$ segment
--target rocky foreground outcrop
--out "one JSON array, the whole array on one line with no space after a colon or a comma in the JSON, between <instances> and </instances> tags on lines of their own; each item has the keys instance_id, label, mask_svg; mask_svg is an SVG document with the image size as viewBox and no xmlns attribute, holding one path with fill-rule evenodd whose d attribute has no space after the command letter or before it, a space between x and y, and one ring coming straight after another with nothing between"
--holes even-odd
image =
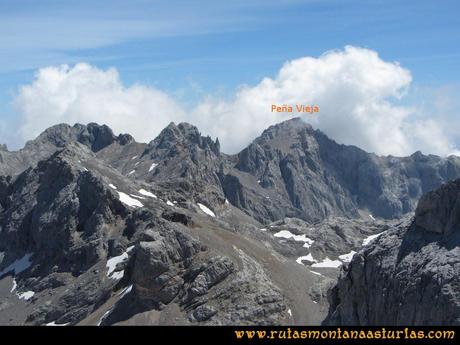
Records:
<instances>
[{"instance_id":1,"label":"rocky foreground outcrop","mask_svg":"<svg viewBox=\"0 0 460 345\"><path fill-rule=\"evenodd\" d=\"M415 218L384 233L377 239L354 256L350 264L343 268L338 283L329 293L330 311L324 324L333 325L460 325L460 179L445 184L440 188L423 196L419 203L415 214Z\"/></svg>"}]
</instances>

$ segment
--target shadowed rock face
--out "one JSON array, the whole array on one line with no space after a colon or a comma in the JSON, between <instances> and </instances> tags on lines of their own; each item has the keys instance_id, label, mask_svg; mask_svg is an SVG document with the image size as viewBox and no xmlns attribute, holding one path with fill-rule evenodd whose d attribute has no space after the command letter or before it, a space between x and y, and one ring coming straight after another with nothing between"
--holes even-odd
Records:
<instances>
[{"instance_id":1,"label":"shadowed rock face","mask_svg":"<svg viewBox=\"0 0 460 345\"><path fill-rule=\"evenodd\" d=\"M71 147L58 152L46 160L38 163L37 167L29 169L20 175L7 188L7 196L2 198L5 211L0 215L0 251L14 255L23 252L35 253L45 263L41 268L45 271L53 266L79 274L105 256L101 240L104 236L104 232L114 223L115 217L127 217L127 212L118 199L113 196L94 175L77 167L74 162L79 158L74 151L79 149ZM7 254L5 261L11 259Z\"/></svg>"},{"instance_id":2,"label":"shadowed rock face","mask_svg":"<svg viewBox=\"0 0 460 345\"><path fill-rule=\"evenodd\" d=\"M460 325L460 227L458 201L460 194L460 179L445 184L440 188L423 196L417 208L414 219L386 232L355 256L348 267L343 268L337 285L332 289L329 297L330 303L330 312L324 324L345 325Z\"/></svg>"},{"instance_id":3,"label":"shadowed rock face","mask_svg":"<svg viewBox=\"0 0 460 345\"><path fill-rule=\"evenodd\" d=\"M460 226L460 180L455 180L444 185L439 189L426 194L420 200L416 210L415 224L419 227L428 232L432 232L440 234L447 235L459 230Z\"/></svg>"}]
</instances>

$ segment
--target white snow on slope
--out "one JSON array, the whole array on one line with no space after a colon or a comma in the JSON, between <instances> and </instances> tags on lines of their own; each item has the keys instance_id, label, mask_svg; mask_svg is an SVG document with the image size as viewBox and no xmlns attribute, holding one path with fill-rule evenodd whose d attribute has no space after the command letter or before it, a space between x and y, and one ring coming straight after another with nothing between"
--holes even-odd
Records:
<instances>
[{"instance_id":1,"label":"white snow on slope","mask_svg":"<svg viewBox=\"0 0 460 345\"><path fill-rule=\"evenodd\" d=\"M118 192L119 196L119 200L123 203L131 207L143 207L144 205L138 200L137 200L122 192Z\"/></svg>"},{"instance_id":2,"label":"white snow on slope","mask_svg":"<svg viewBox=\"0 0 460 345\"><path fill-rule=\"evenodd\" d=\"M174 205L171 201L167 200L166 203L168 206L174 206Z\"/></svg>"},{"instance_id":3,"label":"white snow on slope","mask_svg":"<svg viewBox=\"0 0 460 345\"><path fill-rule=\"evenodd\" d=\"M17 286L17 283L15 279L13 277L13 283L12 287L10 291L11 293L15 291L13 290L16 290Z\"/></svg>"},{"instance_id":4,"label":"white snow on slope","mask_svg":"<svg viewBox=\"0 0 460 345\"><path fill-rule=\"evenodd\" d=\"M212 217L215 217L215 213L207 207L204 205L200 203L198 203L198 205L203 212Z\"/></svg>"},{"instance_id":5,"label":"white snow on slope","mask_svg":"<svg viewBox=\"0 0 460 345\"><path fill-rule=\"evenodd\" d=\"M320 273L315 271L312 271L310 270L311 273L319 276L324 276Z\"/></svg>"},{"instance_id":6,"label":"white snow on slope","mask_svg":"<svg viewBox=\"0 0 460 345\"><path fill-rule=\"evenodd\" d=\"M115 185L111 184L109 184L109 187L115 190L117 190L117 187Z\"/></svg>"},{"instance_id":7,"label":"white snow on slope","mask_svg":"<svg viewBox=\"0 0 460 345\"><path fill-rule=\"evenodd\" d=\"M330 260L327 256L323 261L312 264L311 267L324 268L328 267L333 268L338 268L341 264L342 266L342 262L338 260Z\"/></svg>"},{"instance_id":8,"label":"white snow on slope","mask_svg":"<svg viewBox=\"0 0 460 345\"><path fill-rule=\"evenodd\" d=\"M267 231L267 229L265 228L262 228L258 230L262 231Z\"/></svg>"},{"instance_id":9,"label":"white snow on slope","mask_svg":"<svg viewBox=\"0 0 460 345\"><path fill-rule=\"evenodd\" d=\"M337 257L344 262L350 262L355 254L356 254L356 251L353 251L353 250L346 254L340 255Z\"/></svg>"},{"instance_id":10,"label":"white snow on slope","mask_svg":"<svg viewBox=\"0 0 460 345\"><path fill-rule=\"evenodd\" d=\"M107 276L112 279L118 280L124 277L124 271L122 271L114 272L118 264L128 260L129 256L129 252L135 247L133 246L129 246L126 251L121 254L121 255L113 257L108 260L107 261L106 266L108 269Z\"/></svg>"},{"instance_id":11,"label":"white snow on slope","mask_svg":"<svg viewBox=\"0 0 460 345\"><path fill-rule=\"evenodd\" d=\"M134 171L136 170L133 170L129 172L128 175L130 175L136 172Z\"/></svg>"},{"instance_id":12,"label":"white snow on slope","mask_svg":"<svg viewBox=\"0 0 460 345\"><path fill-rule=\"evenodd\" d=\"M20 299L28 300L34 296L35 292L31 291L26 291L26 292L18 294L17 294Z\"/></svg>"},{"instance_id":13,"label":"white snow on slope","mask_svg":"<svg viewBox=\"0 0 460 345\"><path fill-rule=\"evenodd\" d=\"M371 213L370 215L369 213L369 216L371 219L375 221L376 220Z\"/></svg>"},{"instance_id":14,"label":"white snow on slope","mask_svg":"<svg viewBox=\"0 0 460 345\"><path fill-rule=\"evenodd\" d=\"M32 257L33 253L28 253L30 254L25 254L22 258L15 261L0 272L0 277L5 274L11 271L13 271L15 276L16 275L22 272L27 269L31 266L31 263L30 258Z\"/></svg>"},{"instance_id":15,"label":"white snow on slope","mask_svg":"<svg viewBox=\"0 0 460 345\"><path fill-rule=\"evenodd\" d=\"M383 234L385 232L382 232L374 235L372 235L368 237L363 240L362 245L365 246L368 244L373 240L377 238Z\"/></svg>"},{"instance_id":16,"label":"white snow on slope","mask_svg":"<svg viewBox=\"0 0 460 345\"><path fill-rule=\"evenodd\" d=\"M120 271L115 272L109 277L114 280L119 280L123 278L124 276L124 270L122 270Z\"/></svg>"},{"instance_id":17,"label":"white snow on slope","mask_svg":"<svg viewBox=\"0 0 460 345\"><path fill-rule=\"evenodd\" d=\"M51 322L46 324L46 326L65 326L69 325L69 323L59 324L58 324L54 321Z\"/></svg>"},{"instance_id":18,"label":"white snow on slope","mask_svg":"<svg viewBox=\"0 0 460 345\"><path fill-rule=\"evenodd\" d=\"M119 297L120 295L120 299L124 297L124 296L132 291L133 285L132 283L131 285L130 285L121 291L118 295Z\"/></svg>"},{"instance_id":19,"label":"white snow on slope","mask_svg":"<svg viewBox=\"0 0 460 345\"><path fill-rule=\"evenodd\" d=\"M304 242L304 243L303 247L308 248L315 242L311 239L307 237L306 236L305 234L299 235L292 234L290 231L286 230L282 230L274 234L274 237L284 238L289 239L291 238L295 240L295 241Z\"/></svg>"},{"instance_id":20,"label":"white snow on slope","mask_svg":"<svg viewBox=\"0 0 460 345\"><path fill-rule=\"evenodd\" d=\"M308 261L314 263L315 263L317 262L316 258L315 260L310 252L308 255L299 257L296 260L296 262L299 264L303 264L302 261Z\"/></svg>"},{"instance_id":21,"label":"white snow on slope","mask_svg":"<svg viewBox=\"0 0 460 345\"><path fill-rule=\"evenodd\" d=\"M138 195L130 194L130 196L137 199L144 200L147 198L139 196Z\"/></svg>"},{"instance_id":22,"label":"white snow on slope","mask_svg":"<svg viewBox=\"0 0 460 345\"><path fill-rule=\"evenodd\" d=\"M156 198L158 197L154 194L150 192L143 189L140 189L138 192L143 195L146 196L154 198Z\"/></svg>"},{"instance_id":23,"label":"white snow on slope","mask_svg":"<svg viewBox=\"0 0 460 345\"><path fill-rule=\"evenodd\" d=\"M149 169L149 173L150 172L159 164L155 163L152 163Z\"/></svg>"},{"instance_id":24,"label":"white snow on slope","mask_svg":"<svg viewBox=\"0 0 460 345\"><path fill-rule=\"evenodd\" d=\"M138 156L137 155L131 158L133 160L137 158Z\"/></svg>"}]
</instances>

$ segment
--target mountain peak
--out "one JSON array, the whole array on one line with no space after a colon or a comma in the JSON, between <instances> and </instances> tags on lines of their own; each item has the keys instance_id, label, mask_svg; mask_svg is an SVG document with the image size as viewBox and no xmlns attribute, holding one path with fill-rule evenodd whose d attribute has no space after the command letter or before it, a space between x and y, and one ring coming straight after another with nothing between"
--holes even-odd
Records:
<instances>
[{"instance_id":1,"label":"mountain peak","mask_svg":"<svg viewBox=\"0 0 460 345\"><path fill-rule=\"evenodd\" d=\"M202 149L206 149L208 148L218 156L220 153L220 145L218 141L214 142L209 136L203 137L197 127L186 122L182 122L177 125L172 121L167 127L165 127L155 139L149 143L149 147L155 147L161 149L169 149L178 146L188 147L196 145Z\"/></svg>"},{"instance_id":2,"label":"mountain peak","mask_svg":"<svg viewBox=\"0 0 460 345\"><path fill-rule=\"evenodd\" d=\"M294 133L298 133L305 130L312 132L314 131L311 125L307 123L300 117L294 117L296 118L289 119L271 126L264 130L259 138L269 139L273 139L273 138L278 136L293 135Z\"/></svg>"},{"instance_id":3,"label":"mountain peak","mask_svg":"<svg viewBox=\"0 0 460 345\"><path fill-rule=\"evenodd\" d=\"M113 143L116 139L111 129L106 125L99 125L96 123L89 123L88 125L78 124L72 126L63 123L51 127L42 132L35 140L29 141L26 144L26 148L47 143L57 147L64 147L68 142L77 141L89 147L92 151L96 152Z\"/></svg>"}]
</instances>

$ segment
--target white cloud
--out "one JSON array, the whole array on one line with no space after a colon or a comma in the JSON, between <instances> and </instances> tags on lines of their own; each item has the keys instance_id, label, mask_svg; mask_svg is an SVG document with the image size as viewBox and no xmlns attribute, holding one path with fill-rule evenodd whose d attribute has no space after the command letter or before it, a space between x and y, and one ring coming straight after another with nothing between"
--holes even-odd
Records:
<instances>
[{"instance_id":1,"label":"white cloud","mask_svg":"<svg viewBox=\"0 0 460 345\"><path fill-rule=\"evenodd\" d=\"M117 133L132 133L139 141L148 141L155 137L170 121L181 121L184 117L183 111L167 94L156 89L140 85L136 85L127 88L123 86L115 69L101 70L86 64L78 64L72 68L65 65L58 67L50 67L39 70L33 83L22 87L14 102L15 107L23 117L20 132L24 140L33 138L46 128L55 124L64 122L70 124L95 122L107 124Z\"/></svg>"},{"instance_id":2,"label":"white cloud","mask_svg":"<svg viewBox=\"0 0 460 345\"><path fill-rule=\"evenodd\" d=\"M166 93L151 87L137 85L124 88L115 69L103 70L84 64L78 64L72 68L66 66L46 68L39 70L33 83L22 88L14 102L22 117L21 133L24 139L30 139L47 127L60 122L75 123L99 122L108 124L117 132L129 132L141 141L150 141L171 121L186 121L196 125L203 133L218 136L225 152L235 152L244 147L270 125L299 115L340 143L351 144L379 154L407 155L417 150L445 155L456 151L439 120L432 116L415 116L415 107L399 106L399 99L403 98L411 83L411 73L396 63L383 61L375 51L348 46L342 50L328 52L318 58L307 57L294 60L284 64L275 78L265 78L255 86L241 86L230 100L207 98L188 113ZM294 113L271 113L271 104L318 104L321 112L313 116Z\"/></svg>"}]
</instances>

